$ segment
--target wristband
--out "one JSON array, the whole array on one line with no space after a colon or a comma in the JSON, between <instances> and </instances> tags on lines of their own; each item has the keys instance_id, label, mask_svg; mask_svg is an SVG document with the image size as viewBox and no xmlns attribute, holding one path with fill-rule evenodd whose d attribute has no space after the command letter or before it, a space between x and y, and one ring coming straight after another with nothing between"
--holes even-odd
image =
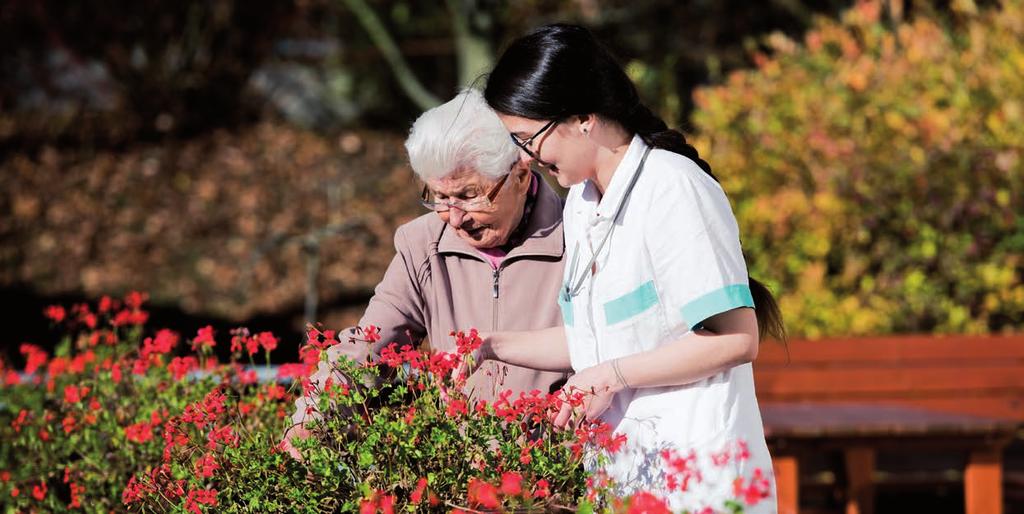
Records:
<instances>
[{"instance_id":1,"label":"wristband","mask_svg":"<svg viewBox=\"0 0 1024 514\"><path fill-rule=\"evenodd\" d=\"M619 382L623 388L630 388L621 371L619 365L619 359L617 358L611 362L613 370Z\"/></svg>"}]
</instances>

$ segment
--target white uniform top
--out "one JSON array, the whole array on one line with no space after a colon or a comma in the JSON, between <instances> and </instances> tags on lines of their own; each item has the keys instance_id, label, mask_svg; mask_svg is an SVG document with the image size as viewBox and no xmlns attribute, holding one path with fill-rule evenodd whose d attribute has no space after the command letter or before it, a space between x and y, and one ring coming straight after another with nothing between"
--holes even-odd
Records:
<instances>
[{"instance_id":1,"label":"white uniform top","mask_svg":"<svg viewBox=\"0 0 1024 514\"><path fill-rule=\"evenodd\" d=\"M722 188L691 159L669 151L652 149L615 225L611 220L648 146L638 137L633 138L602 199L591 181L571 187L564 210L564 230L568 259L564 274L566 282L586 276L574 296L563 290L560 299L572 365L577 372L605 361L653 349L680 338L709 317L738 307L754 307L736 222ZM722 497L733 496L733 480L737 475L749 477L757 467L770 476L772 470L755 393L751 364L744 364L690 385L622 390L602 418L628 437L626 447L604 468L623 488L619 491L648 490L667 495L674 510L723 509ZM675 448L683 457L695 450L704 481L690 484L690 493L668 493L663 477L666 467L659 453L666 448ZM711 462L711 455L729 448L740 440L749 448L750 458ZM776 506L774 482L771 478L771 498L744 512L775 512ZM610 229L611 235L596 257L594 274L584 269Z\"/></svg>"}]
</instances>

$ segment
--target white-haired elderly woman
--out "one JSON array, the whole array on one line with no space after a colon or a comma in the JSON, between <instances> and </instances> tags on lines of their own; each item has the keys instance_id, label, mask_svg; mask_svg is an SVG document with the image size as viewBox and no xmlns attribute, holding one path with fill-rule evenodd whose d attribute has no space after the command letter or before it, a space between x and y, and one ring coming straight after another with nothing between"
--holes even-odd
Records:
<instances>
[{"instance_id":1,"label":"white-haired elderly woman","mask_svg":"<svg viewBox=\"0 0 1024 514\"><path fill-rule=\"evenodd\" d=\"M417 344L426 337L434 350L455 352L451 330L477 328L484 332L530 330L560 326L563 320L556 303L563 267L562 199L536 174L523 165L506 129L478 91L469 89L444 104L425 112L415 121L405 144L412 168L424 184L421 201L430 212L398 228L394 240L396 253L358 325L380 327L381 340L373 345L349 341L357 336L351 328L339 334L340 343L327 350L331 361L343 354L361 361L376 354L389 342ZM490 361L483 363L467 381L475 398L490 400L508 388L516 394L536 389L547 392L566 378L566 372L539 371ZM303 423L318 416L311 398L299 398L287 439L305 433ZM323 362L312 378L323 385L330 373L330 366Z\"/></svg>"}]
</instances>

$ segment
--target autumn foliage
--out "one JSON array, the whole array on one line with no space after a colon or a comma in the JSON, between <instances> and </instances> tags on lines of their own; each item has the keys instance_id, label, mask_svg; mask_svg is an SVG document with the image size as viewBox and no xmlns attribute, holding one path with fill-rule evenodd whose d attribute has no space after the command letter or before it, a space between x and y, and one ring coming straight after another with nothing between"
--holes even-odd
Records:
<instances>
[{"instance_id":1,"label":"autumn foliage","mask_svg":"<svg viewBox=\"0 0 1024 514\"><path fill-rule=\"evenodd\" d=\"M734 204L752 276L767 280L779 296L789 331L802 336L847 335L899 332L982 332L1024 328L1024 210L1024 102L1024 3L1014 0L992 9L976 10L973 2L955 2L950 18L918 13L911 19L895 19L880 1L860 1L838 21L821 17L799 42L778 34L766 39L771 51L756 55L757 69L733 73L724 84L695 91L697 146L714 166Z\"/></svg>"}]
</instances>

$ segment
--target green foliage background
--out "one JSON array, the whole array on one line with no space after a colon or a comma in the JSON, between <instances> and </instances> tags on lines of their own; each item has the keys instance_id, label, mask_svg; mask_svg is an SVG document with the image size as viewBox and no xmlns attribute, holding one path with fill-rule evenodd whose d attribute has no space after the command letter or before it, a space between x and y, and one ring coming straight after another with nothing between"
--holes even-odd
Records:
<instances>
[{"instance_id":1,"label":"green foliage background","mask_svg":"<svg viewBox=\"0 0 1024 514\"><path fill-rule=\"evenodd\" d=\"M732 73L723 84L696 90L694 122L699 148L717 170L737 214L752 276L766 280L777 293L791 333L805 337L897 332L981 332L1019 329L1024 321L1024 170L1024 7L1020 1L1006 1L1002 8L980 11L962 1L952 17L922 16L895 23L877 2L861 2L837 20L819 18L800 42L781 35L769 36L770 53L757 55L758 69Z\"/></svg>"}]
</instances>

